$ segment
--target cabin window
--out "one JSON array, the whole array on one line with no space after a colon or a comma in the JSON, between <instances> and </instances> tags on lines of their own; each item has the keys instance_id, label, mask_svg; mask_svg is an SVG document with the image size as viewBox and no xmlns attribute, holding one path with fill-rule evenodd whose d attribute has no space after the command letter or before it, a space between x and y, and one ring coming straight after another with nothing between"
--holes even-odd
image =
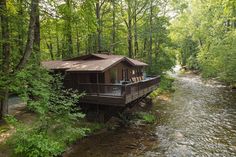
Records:
<instances>
[{"instance_id":1,"label":"cabin window","mask_svg":"<svg viewBox=\"0 0 236 157\"><path fill-rule=\"evenodd\" d=\"M143 74L143 69L138 68L140 69L136 70L138 71L137 74L138 72L138 76L142 76Z\"/></svg>"},{"instance_id":2,"label":"cabin window","mask_svg":"<svg viewBox=\"0 0 236 157\"><path fill-rule=\"evenodd\" d=\"M98 81L97 77L98 77L96 73L91 73L90 76L90 83L97 83L97 79Z\"/></svg>"},{"instance_id":3,"label":"cabin window","mask_svg":"<svg viewBox=\"0 0 236 157\"><path fill-rule=\"evenodd\" d=\"M104 80L105 82L105 78L104 73L102 73L98 75L99 77L99 83L105 83Z\"/></svg>"},{"instance_id":4,"label":"cabin window","mask_svg":"<svg viewBox=\"0 0 236 157\"><path fill-rule=\"evenodd\" d=\"M89 74L90 78L90 83L104 83L104 78L105 80L104 75L103 73L91 73Z\"/></svg>"},{"instance_id":5,"label":"cabin window","mask_svg":"<svg viewBox=\"0 0 236 157\"><path fill-rule=\"evenodd\" d=\"M135 70L132 70L132 74L135 75Z\"/></svg>"}]
</instances>

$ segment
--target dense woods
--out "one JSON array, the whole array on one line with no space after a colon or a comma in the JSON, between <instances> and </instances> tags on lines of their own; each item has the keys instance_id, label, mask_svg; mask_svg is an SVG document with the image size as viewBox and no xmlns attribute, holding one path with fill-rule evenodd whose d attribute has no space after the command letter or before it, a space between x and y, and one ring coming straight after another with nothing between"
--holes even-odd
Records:
<instances>
[{"instance_id":1,"label":"dense woods","mask_svg":"<svg viewBox=\"0 0 236 157\"><path fill-rule=\"evenodd\" d=\"M58 60L67 59L76 56L92 53L111 52L109 53L124 55L144 61L150 64L150 68L146 70L151 74L160 74L164 71L170 69L175 63L175 55L172 50L172 44L169 37L169 33L168 29L170 18L167 14L167 8L171 5L167 1L147 0L126 0L122 1L114 0L86 0L82 1L72 0L57 1L51 0L0 0L1 31L0 42L1 49L0 50L0 104L1 118L5 117L5 120L16 128L16 132L10 140L12 148L16 154L27 156L52 156L60 154L65 150L67 145L75 140L79 137L84 136L89 130L77 124L83 116L74 106L81 94L70 91L64 91L59 80L51 77L40 65L41 61L50 60ZM13 117L8 117L8 98L13 94L20 96L23 101L27 103L27 108L37 114L37 118L33 125L27 125L20 122ZM62 134L68 134L61 139Z\"/></svg>"},{"instance_id":2,"label":"dense woods","mask_svg":"<svg viewBox=\"0 0 236 157\"><path fill-rule=\"evenodd\" d=\"M232 0L218 0L212 1L208 0L206 1L190 0L185 7L185 8L173 22L171 26L171 36L176 45L178 52L178 57L181 65L187 66L191 69L197 69L201 71L204 77L213 77L226 83L233 85L235 85L236 77L236 53L235 49L236 41L235 33L236 8L236 1Z\"/></svg>"},{"instance_id":3,"label":"dense woods","mask_svg":"<svg viewBox=\"0 0 236 157\"><path fill-rule=\"evenodd\" d=\"M8 112L8 98L10 94L17 94L26 102L28 107L39 115L40 119L33 131L33 141L42 138L48 140L41 143L48 143L49 146L53 145L55 149L47 150L46 155L47 156L60 154L65 147L61 145L52 142L45 129L50 124L57 124L62 123L71 128L74 123L77 116L81 119L82 115L70 115L70 108L75 101L61 95L58 96L57 90L52 91L51 82L57 82L57 87L59 83L48 75L40 66L41 61L50 60L60 60L91 53L98 52L108 52L115 54L123 55L143 61L149 64L147 71L149 75L160 74L169 70L177 63L192 70L198 70L204 77L211 78L215 78L229 85L235 86L236 82L236 0L207 0L203 1L195 0L184 1L180 0L57 0L0 0L0 33L0 117L3 118ZM76 133L84 134L84 130L75 130L68 139L64 139L65 144L69 140L73 141L71 137L76 137ZM60 106L66 114L59 121L52 121L61 116L63 114L58 112ZM61 102L61 98L69 100L66 102ZM60 138L60 132L53 140ZM55 104L59 104L59 108L55 108ZM69 129L63 127L64 132ZM18 148L22 151L20 153L24 152L23 148ZM55 113L51 115L48 111ZM40 137L36 136L40 132ZM45 123L48 121L52 123Z\"/></svg>"},{"instance_id":4,"label":"dense woods","mask_svg":"<svg viewBox=\"0 0 236 157\"><path fill-rule=\"evenodd\" d=\"M170 18L167 14L172 3L166 1L146 0L125 1L91 0L80 1L70 0L61 1L41 0L34 0L28 1L16 0L4 1L1 1L1 45L2 47L0 56L1 60L1 92L2 116L7 112L6 101L11 87L11 93L20 93L16 89L17 76L23 71L34 66L38 66L42 60L49 60L64 59L79 55L97 52L110 52L114 54L126 55L132 58L136 58L149 63L150 67L147 71L151 74L159 74L163 71L167 70L176 63L174 60L175 56L169 36L169 31L168 29ZM27 82L24 86L30 86Z\"/></svg>"}]
</instances>

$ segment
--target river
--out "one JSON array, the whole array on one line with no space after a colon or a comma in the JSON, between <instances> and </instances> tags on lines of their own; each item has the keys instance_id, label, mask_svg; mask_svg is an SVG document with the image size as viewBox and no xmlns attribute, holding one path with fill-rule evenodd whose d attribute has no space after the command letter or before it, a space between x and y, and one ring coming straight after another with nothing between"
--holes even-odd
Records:
<instances>
[{"instance_id":1,"label":"river","mask_svg":"<svg viewBox=\"0 0 236 157\"><path fill-rule=\"evenodd\" d=\"M142 157L154 157L158 156L162 157L203 156L236 156L236 92L232 91L221 85L213 81L203 81L199 76L192 74L179 74L177 75L173 75L176 79L174 83L175 91L171 96L169 101L158 100L154 103L152 111L157 115L157 123L154 125L132 125L128 127L93 135L78 142L69 152L63 156L66 157Z\"/></svg>"}]
</instances>

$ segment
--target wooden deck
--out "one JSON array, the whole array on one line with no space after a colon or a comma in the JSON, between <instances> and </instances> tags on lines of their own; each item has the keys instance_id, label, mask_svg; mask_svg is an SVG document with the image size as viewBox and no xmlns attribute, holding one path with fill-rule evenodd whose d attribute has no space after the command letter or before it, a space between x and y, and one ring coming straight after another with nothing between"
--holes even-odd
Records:
<instances>
[{"instance_id":1,"label":"wooden deck","mask_svg":"<svg viewBox=\"0 0 236 157\"><path fill-rule=\"evenodd\" d=\"M94 83L94 84L89 83L83 84L78 84L76 89L80 91L81 92L85 92L86 94L82 99L81 97L80 103L98 104L102 105L117 106L125 106L130 103L136 100L145 96L156 89L158 86L160 81L160 77L158 76L156 77L151 77L145 80L134 83L126 84L98 84Z\"/></svg>"}]
</instances>

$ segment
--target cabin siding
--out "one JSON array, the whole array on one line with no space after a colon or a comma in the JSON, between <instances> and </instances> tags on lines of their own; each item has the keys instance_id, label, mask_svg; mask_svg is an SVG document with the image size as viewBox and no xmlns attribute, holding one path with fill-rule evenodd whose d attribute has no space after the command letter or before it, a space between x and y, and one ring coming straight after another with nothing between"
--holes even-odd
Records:
<instances>
[{"instance_id":1,"label":"cabin siding","mask_svg":"<svg viewBox=\"0 0 236 157\"><path fill-rule=\"evenodd\" d=\"M124 69L131 69L130 66L129 66L125 63L123 62L121 62L119 63L106 71L105 72L105 83L115 83L111 81L112 79L112 75L111 77L112 71L116 71L116 83L118 83L123 80L122 71Z\"/></svg>"},{"instance_id":2,"label":"cabin siding","mask_svg":"<svg viewBox=\"0 0 236 157\"><path fill-rule=\"evenodd\" d=\"M78 74L79 73L75 74L77 77L76 76L77 80L76 82L81 83L90 83L89 74L87 73L82 73Z\"/></svg>"},{"instance_id":3,"label":"cabin siding","mask_svg":"<svg viewBox=\"0 0 236 157\"><path fill-rule=\"evenodd\" d=\"M65 88L69 89L69 88L77 90L80 92L84 92L87 94L80 99L80 103L99 104L103 105L126 106L127 104L139 101L145 97L151 92L156 89L160 80L160 77L154 77L144 78L143 73L144 69L148 64L122 56L110 55L98 54L94 54L75 58L71 60L63 61L51 61L43 63L44 66L51 70L55 73L59 73L64 76L64 84ZM122 82L124 81L130 81L128 82Z\"/></svg>"},{"instance_id":4,"label":"cabin siding","mask_svg":"<svg viewBox=\"0 0 236 157\"><path fill-rule=\"evenodd\" d=\"M141 74L137 74L137 70L141 71L141 70L145 68L143 67L132 67L127 64L128 63L122 62L118 64L104 72L105 78L105 83L118 83L123 80L124 80L123 77L123 72L125 71L122 71L126 69L128 70L127 75L128 75L127 77L129 81L130 81L132 77L139 77L143 75ZM111 77L112 77L111 75L112 71L116 71L116 82L112 82L111 79L112 81ZM135 74L133 74L133 69L135 72Z\"/></svg>"}]
</instances>

